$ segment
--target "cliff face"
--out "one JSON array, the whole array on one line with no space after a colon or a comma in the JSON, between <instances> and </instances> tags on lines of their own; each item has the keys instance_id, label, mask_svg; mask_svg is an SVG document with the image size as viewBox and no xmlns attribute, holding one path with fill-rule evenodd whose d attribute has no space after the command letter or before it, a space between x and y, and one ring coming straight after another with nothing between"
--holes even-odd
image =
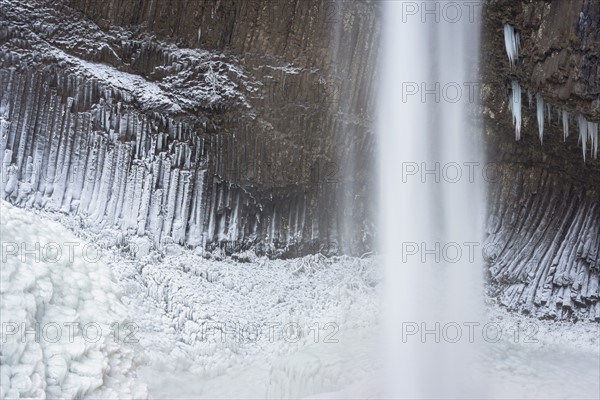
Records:
<instances>
[{"instance_id":1,"label":"cliff face","mask_svg":"<svg viewBox=\"0 0 600 400\"><path fill-rule=\"evenodd\" d=\"M0 6L0 196L17 205L56 210L81 216L88 229L118 229L125 232L124 246L133 237L149 238L157 248L167 249L174 244L208 250L218 246L231 253L250 248L274 257L293 256L315 252L361 254L373 248L375 140L372 130L374 78L378 49L380 3L375 1L233 0L117 0L1 1ZM596 1L536 1L488 0L483 7L482 94L488 158L497 172L489 186L488 257L491 294L511 309L549 318L600 318L600 161L594 157L594 133L600 120L598 61L600 54L600 3ZM512 66L507 55L504 29L518 36L518 54ZM517 115L511 102L517 89L521 92ZM521 119L520 140L516 142L514 121Z\"/></svg>"},{"instance_id":2,"label":"cliff face","mask_svg":"<svg viewBox=\"0 0 600 400\"><path fill-rule=\"evenodd\" d=\"M600 4L596 1L525 1L489 0L484 8L483 69L483 99L489 162L496 163L498 174L490 184L488 239L491 250L489 254L491 293L511 309L545 318L600 319L600 162L593 156L597 141L594 137L600 117L598 58L600 54ZM503 29L508 23L519 36L519 57L512 67L508 59ZM522 94L518 105L522 115L521 139L516 142L511 103L514 89L513 82L517 82Z\"/></svg>"},{"instance_id":3,"label":"cliff face","mask_svg":"<svg viewBox=\"0 0 600 400\"><path fill-rule=\"evenodd\" d=\"M81 215L90 227L118 227L132 236L148 236L159 249L174 244L211 249L218 245L230 253L252 247L271 256L294 256L312 252L361 254L373 247L370 203L373 145L371 84L373 80L378 37L377 8L374 2L236 1L75 1L40 1L2 2L0 28L1 129L2 197L18 205L48 208Z\"/></svg>"}]
</instances>

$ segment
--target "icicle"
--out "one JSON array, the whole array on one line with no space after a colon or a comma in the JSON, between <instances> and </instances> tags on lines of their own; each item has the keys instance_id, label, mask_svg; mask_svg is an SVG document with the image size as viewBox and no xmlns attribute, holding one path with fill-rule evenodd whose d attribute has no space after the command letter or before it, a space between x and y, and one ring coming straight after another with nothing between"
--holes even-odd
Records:
<instances>
[{"instance_id":1,"label":"icicle","mask_svg":"<svg viewBox=\"0 0 600 400\"><path fill-rule=\"evenodd\" d=\"M528 97L528 102L529 103L528 105L530 109L532 107L533 97L533 92L530 90L527 91Z\"/></svg>"},{"instance_id":2,"label":"icicle","mask_svg":"<svg viewBox=\"0 0 600 400\"><path fill-rule=\"evenodd\" d=\"M537 113L537 117L539 132L539 137L542 144L543 142L544 119L544 102L542 97L538 92L536 95Z\"/></svg>"},{"instance_id":3,"label":"icicle","mask_svg":"<svg viewBox=\"0 0 600 400\"><path fill-rule=\"evenodd\" d=\"M585 162L586 156L586 151L587 135L588 125L586 120L581 114L578 116L579 136L579 142L582 144L584 162Z\"/></svg>"},{"instance_id":4,"label":"icicle","mask_svg":"<svg viewBox=\"0 0 600 400\"><path fill-rule=\"evenodd\" d=\"M587 135L590 141L591 145L590 150L591 154L595 159L597 158L598 140L598 125L597 123L589 122L588 120L587 127L588 135Z\"/></svg>"},{"instance_id":5,"label":"icicle","mask_svg":"<svg viewBox=\"0 0 600 400\"><path fill-rule=\"evenodd\" d=\"M562 119L564 135L564 140L566 143L566 140L569 134L569 118L568 113L566 110L562 110Z\"/></svg>"},{"instance_id":6,"label":"icicle","mask_svg":"<svg viewBox=\"0 0 600 400\"><path fill-rule=\"evenodd\" d=\"M551 118L552 118L551 113L551 105L550 103L546 103L546 111L547 113L548 123L550 126L552 121Z\"/></svg>"},{"instance_id":7,"label":"icicle","mask_svg":"<svg viewBox=\"0 0 600 400\"><path fill-rule=\"evenodd\" d=\"M521 134L520 135L521 125L521 89L519 84L516 79L512 81L512 100L510 104L512 110L513 122L515 129L515 136L517 141L520 140Z\"/></svg>"},{"instance_id":8,"label":"icicle","mask_svg":"<svg viewBox=\"0 0 600 400\"><path fill-rule=\"evenodd\" d=\"M515 31L514 27L509 24L504 24L504 35L506 51L508 56L511 67L515 64L518 59L519 38L519 34Z\"/></svg>"}]
</instances>

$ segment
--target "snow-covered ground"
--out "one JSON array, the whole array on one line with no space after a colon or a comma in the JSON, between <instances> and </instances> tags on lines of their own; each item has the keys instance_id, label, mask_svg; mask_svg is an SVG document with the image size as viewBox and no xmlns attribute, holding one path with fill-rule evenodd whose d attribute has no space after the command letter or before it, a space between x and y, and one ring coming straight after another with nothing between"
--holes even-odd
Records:
<instances>
[{"instance_id":1,"label":"snow-covered ground","mask_svg":"<svg viewBox=\"0 0 600 400\"><path fill-rule=\"evenodd\" d=\"M52 345L43 341L18 342L19 335L5 335L9 342L2 349L2 398L15 397L18 388L32 387L25 393L35 397L46 391L66 397L144 396L144 382L151 398L375 398L384 395L380 379L382 346L379 324L379 293L382 280L375 258L361 259L345 257L331 258L312 256L291 260L271 260L245 255L248 262L237 262L215 253L208 259L182 248L165 257L152 252L140 259L132 256L114 235L79 230L77 220L59 216L60 221L81 238L77 239L59 224L2 203L2 322L14 319L31 324L46 324L54 319L84 323L120 321L120 341L114 341L114 328L98 343ZM599 324L540 321L509 313L488 303L487 321L505 329L498 343L485 342L483 377L491 398L599 398L600 354ZM77 243L74 262L22 264L7 243L40 242L45 249L49 243ZM78 254L87 242L94 244Z\"/></svg>"},{"instance_id":2,"label":"snow-covered ground","mask_svg":"<svg viewBox=\"0 0 600 400\"><path fill-rule=\"evenodd\" d=\"M176 256L168 256L157 262L132 260L113 254L107 261L123 284L124 300L132 310L139 327L138 337L143 348L147 349L148 364L139 370L140 376L148 383L150 394L160 398L296 398L339 389L376 370L375 344L378 303L374 261L348 258L328 259L318 256L289 261L260 258L250 263L208 260L193 254L184 253Z\"/></svg>"}]
</instances>

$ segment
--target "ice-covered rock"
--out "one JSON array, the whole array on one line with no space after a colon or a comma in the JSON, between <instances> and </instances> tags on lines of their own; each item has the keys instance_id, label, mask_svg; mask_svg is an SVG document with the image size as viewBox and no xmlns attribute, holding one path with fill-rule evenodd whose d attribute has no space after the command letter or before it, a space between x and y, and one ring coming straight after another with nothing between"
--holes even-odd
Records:
<instances>
[{"instance_id":1,"label":"ice-covered rock","mask_svg":"<svg viewBox=\"0 0 600 400\"><path fill-rule=\"evenodd\" d=\"M44 221L30 213L0 201L1 277L0 281L2 338L0 398L63 398L70 399L86 397L142 398L147 396L145 386L137 381L135 372L136 360L133 347L120 333L129 323L127 311L120 299L120 291L107 266L98 260L97 254L89 249L89 245L80 241L56 222Z\"/></svg>"},{"instance_id":2,"label":"ice-covered rock","mask_svg":"<svg viewBox=\"0 0 600 400\"><path fill-rule=\"evenodd\" d=\"M152 244L151 240L146 237L134 237L129 242L131 247L132 255L139 259L140 259L149 255L152 248Z\"/></svg>"}]
</instances>

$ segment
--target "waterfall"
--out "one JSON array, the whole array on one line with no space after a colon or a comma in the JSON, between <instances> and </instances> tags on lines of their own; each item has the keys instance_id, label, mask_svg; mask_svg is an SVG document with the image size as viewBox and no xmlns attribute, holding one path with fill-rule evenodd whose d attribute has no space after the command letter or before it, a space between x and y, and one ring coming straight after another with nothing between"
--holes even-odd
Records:
<instances>
[{"instance_id":1,"label":"waterfall","mask_svg":"<svg viewBox=\"0 0 600 400\"><path fill-rule=\"evenodd\" d=\"M392 1L384 3L383 51L378 114L380 244L386 275L384 347L386 362L386 397L399 398L478 397L484 395L482 378L478 376L477 359L480 352L480 336L469 341L468 326L482 326L482 281L483 261L479 255L482 249L484 204L484 158L480 143L482 129L477 120L477 75L480 8L464 5L456 10L457 3L433 2L418 4L414 2ZM461 337L456 341L457 331L461 329Z\"/></svg>"}]
</instances>

